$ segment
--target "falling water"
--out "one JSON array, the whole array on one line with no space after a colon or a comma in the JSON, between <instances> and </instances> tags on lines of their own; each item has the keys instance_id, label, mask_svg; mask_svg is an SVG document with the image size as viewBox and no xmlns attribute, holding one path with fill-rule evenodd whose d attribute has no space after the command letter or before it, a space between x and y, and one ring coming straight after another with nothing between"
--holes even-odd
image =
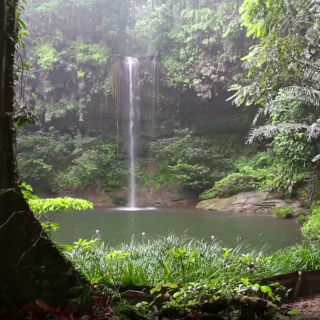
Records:
<instances>
[{"instance_id":1,"label":"falling water","mask_svg":"<svg viewBox=\"0 0 320 320\"><path fill-rule=\"evenodd\" d=\"M155 56L152 62L152 66L153 84L153 101L152 105L151 122L151 136L153 140L155 138L156 120L156 114L158 102L159 83L158 78L158 70L159 66Z\"/></svg>"},{"instance_id":2,"label":"falling water","mask_svg":"<svg viewBox=\"0 0 320 320\"><path fill-rule=\"evenodd\" d=\"M130 190L129 199L129 207L132 209L136 208L136 194L135 171L135 161L136 139L136 129L138 124L139 116L139 111L138 107L137 98L139 82L139 63L138 58L126 57L124 61L124 65L126 69L128 75L129 93L129 148L130 168L130 175L129 192Z\"/></svg>"}]
</instances>

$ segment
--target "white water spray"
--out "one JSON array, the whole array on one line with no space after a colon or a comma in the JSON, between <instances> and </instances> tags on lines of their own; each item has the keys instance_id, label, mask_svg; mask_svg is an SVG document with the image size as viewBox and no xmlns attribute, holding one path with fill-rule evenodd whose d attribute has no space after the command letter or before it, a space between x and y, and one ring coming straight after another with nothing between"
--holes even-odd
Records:
<instances>
[{"instance_id":1,"label":"white water spray","mask_svg":"<svg viewBox=\"0 0 320 320\"><path fill-rule=\"evenodd\" d=\"M135 161L136 139L136 134L135 130L138 123L139 112L137 100L137 96L139 83L139 62L137 58L125 57L124 64L128 74L129 92L129 152L130 166L129 199L129 208L133 209L136 208L136 194L135 171Z\"/></svg>"},{"instance_id":2,"label":"white water spray","mask_svg":"<svg viewBox=\"0 0 320 320\"><path fill-rule=\"evenodd\" d=\"M159 92L158 83L158 63L155 57L152 62L152 66L153 84L153 99L151 117L151 138L153 139L155 138L155 134L156 122L155 124L156 116L156 112L158 101L158 90Z\"/></svg>"}]
</instances>

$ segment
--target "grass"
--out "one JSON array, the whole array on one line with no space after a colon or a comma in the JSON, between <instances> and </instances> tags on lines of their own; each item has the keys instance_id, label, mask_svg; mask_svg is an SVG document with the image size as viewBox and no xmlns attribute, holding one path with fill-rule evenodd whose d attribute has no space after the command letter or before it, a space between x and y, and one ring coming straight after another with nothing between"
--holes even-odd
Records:
<instances>
[{"instance_id":1,"label":"grass","mask_svg":"<svg viewBox=\"0 0 320 320\"><path fill-rule=\"evenodd\" d=\"M172 283L177 284L204 281L217 278L227 273L230 278L249 277L254 280L298 270L311 270L320 269L320 246L313 244L296 245L287 249L281 250L271 255L265 255L263 251L252 250L240 245L233 249L226 249L219 243L215 241L209 243L202 241L169 235L171 236L141 241L133 240L129 243L113 248L98 241L85 242L65 251L65 255L74 263L76 267L88 277L92 283L107 283L131 285L148 285L153 286L160 283L167 284ZM247 266L252 263L257 267L252 274L248 273Z\"/></svg>"}]
</instances>

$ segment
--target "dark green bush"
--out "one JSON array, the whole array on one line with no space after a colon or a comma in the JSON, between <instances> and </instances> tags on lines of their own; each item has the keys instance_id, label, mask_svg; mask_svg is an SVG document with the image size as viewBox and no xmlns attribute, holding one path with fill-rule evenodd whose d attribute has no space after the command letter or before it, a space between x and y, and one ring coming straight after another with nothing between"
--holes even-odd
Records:
<instances>
[{"instance_id":1,"label":"dark green bush","mask_svg":"<svg viewBox=\"0 0 320 320\"><path fill-rule=\"evenodd\" d=\"M119 206L123 206L127 205L128 201L125 197L117 195L111 195L110 197L114 205Z\"/></svg>"}]
</instances>

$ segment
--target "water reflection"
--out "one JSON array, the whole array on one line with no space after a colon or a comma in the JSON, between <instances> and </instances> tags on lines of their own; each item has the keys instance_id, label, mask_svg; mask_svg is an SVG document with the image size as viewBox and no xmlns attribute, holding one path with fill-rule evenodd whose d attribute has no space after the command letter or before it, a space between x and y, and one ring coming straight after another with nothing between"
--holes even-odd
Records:
<instances>
[{"instance_id":1,"label":"water reflection","mask_svg":"<svg viewBox=\"0 0 320 320\"><path fill-rule=\"evenodd\" d=\"M302 241L299 226L294 220L280 220L266 215L234 214L201 210L177 208L143 208L133 211L128 208L118 208L114 209L97 209L80 212L72 212L67 215L58 215L56 221L60 223L61 228L52 236L60 243L71 244L79 238L89 239L95 234L95 230L99 230L101 238L106 242L114 246L123 242L129 242L134 234L138 240L145 237L149 239L162 235L167 235L171 232L182 237L193 237L210 242L214 239L221 241L227 246L233 247L240 244L261 248L266 244L271 251L290 246Z\"/></svg>"}]
</instances>

